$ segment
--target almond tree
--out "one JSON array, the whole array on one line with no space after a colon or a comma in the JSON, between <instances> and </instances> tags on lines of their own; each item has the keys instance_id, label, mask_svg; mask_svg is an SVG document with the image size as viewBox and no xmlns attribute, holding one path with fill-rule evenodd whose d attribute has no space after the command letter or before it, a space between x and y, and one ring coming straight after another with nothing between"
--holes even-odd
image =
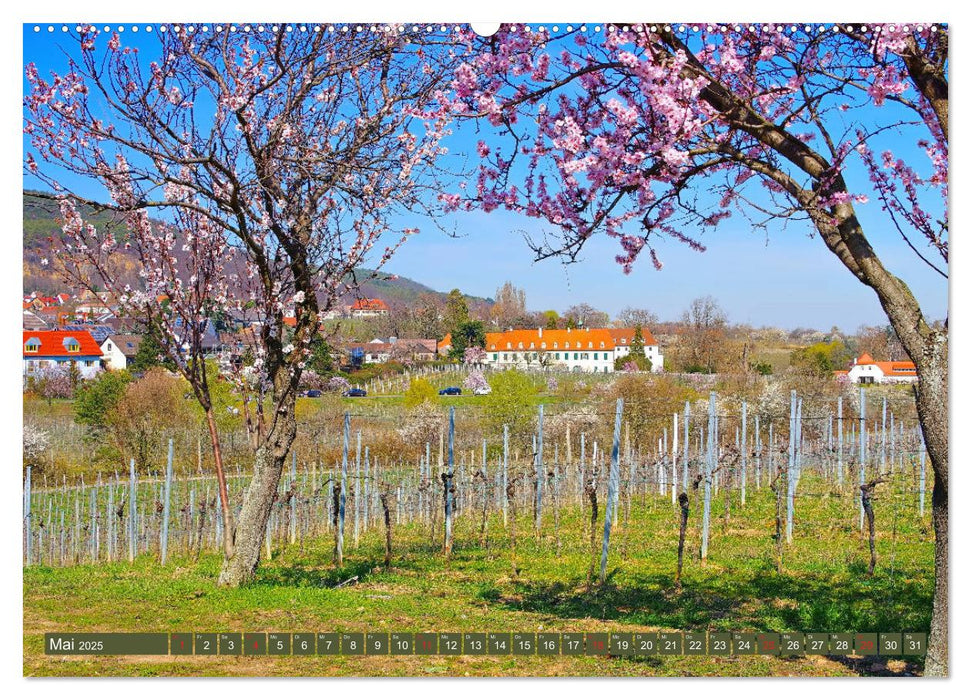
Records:
<instances>
[{"instance_id":1,"label":"almond tree","mask_svg":"<svg viewBox=\"0 0 971 700\"><path fill-rule=\"evenodd\" d=\"M48 184L63 200L68 263L116 294L123 306L153 320L174 360L183 344L177 327L197 329L210 309L227 314L244 309L258 317L251 374L254 473L235 523L228 541L219 583L236 586L255 576L270 508L296 429L294 412L297 389L313 341L320 332L320 317L356 284L354 272L366 260L369 268L381 268L412 229L395 227L395 213L420 208L433 181L432 166L444 134L448 106L439 93L451 55L399 26L376 27L371 31L334 31L324 27L210 27L174 27L156 34L157 52L142 57L142 48L123 46L118 35L100 38L94 27L83 28L66 72L46 78L29 64L26 73L31 87L25 99L25 127L31 146L26 156L26 170ZM81 222L76 202L116 211L125 224L124 232L97 231ZM135 248L143 280L126 286L112 270L114 248ZM182 354L182 372L205 372L205 364ZM86 195L93 181L108 191L106 204ZM204 262L211 267L202 275L189 271ZM284 314L296 316L292 329L283 323ZM196 382L196 397L205 406L205 394Z\"/></svg>"},{"instance_id":2,"label":"almond tree","mask_svg":"<svg viewBox=\"0 0 971 700\"><path fill-rule=\"evenodd\" d=\"M482 163L474 186L442 197L451 208L510 209L551 223L555 233L531 242L537 258L562 257L574 261L590 237L601 231L620 241L618 262L626 273L645 252L656 268L662 266L653 242L667 237L704 251L696 232L739 212L757 229L802 222L862 284L872 288L918 372L916 399L927 450L934 468L935 590L926 674L947 673L948 539L948 340L946 328L933 327L904 280L884 266L868 235L899 235L914 253L914 261L947 279L948 39L946 28L924 24L851 26L607 26L599 34L578 28L551 38L546 31L507 26L487 41L467 36L471 51L453 83L456 112L488 121L500 135L477 144ZM856 210L880 207L878 233L866 231Z\"/></svg>"}]
</instances>

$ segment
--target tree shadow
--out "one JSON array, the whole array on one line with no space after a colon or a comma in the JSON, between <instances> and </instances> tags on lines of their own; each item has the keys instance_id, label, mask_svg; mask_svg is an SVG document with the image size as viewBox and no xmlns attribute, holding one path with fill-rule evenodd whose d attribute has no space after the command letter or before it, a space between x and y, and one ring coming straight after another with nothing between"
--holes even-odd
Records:
<instances>
[{"instance_id":1,"label":"tree shadow","mask_svg":"<svg viewBox=\"0 0 971 700\"><path fill-rule=\"evenodd\" d=\"M519 578L502 588L492 586L481 589L479 595L490 603L561 618L578 619L591 618L673 629L729 629L756 631L792 631L815 632L925 630L929 628L930 595L917 581L906 580L893 583L894 606L887 603L887 580L854 575L853 583L824 574L779 575L770 569L708 579L685 579L682 591L677 591L672 576L667 574L639 575L626 573L621 580L612 574L605 583L587 590L585 581L579 579L535 582Z\"/></svg>"}]
</instances>

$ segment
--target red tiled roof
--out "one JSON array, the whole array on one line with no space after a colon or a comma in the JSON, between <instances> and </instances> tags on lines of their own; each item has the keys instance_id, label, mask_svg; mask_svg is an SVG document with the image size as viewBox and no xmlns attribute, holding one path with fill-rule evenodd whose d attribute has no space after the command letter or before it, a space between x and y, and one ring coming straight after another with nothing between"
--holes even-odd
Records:
<instances>
[{"instance_id":1,"label":"red tiled roof","mask_svg":"<svg viewBox=\"0 0 971 700\"><path fill-rule=\"evenodd\" d=\"M916 367L914 363L910 361L875 361L870 354L866 353L856 358L855 366L868 365L876 366L882 371L885 376L916 376Z\"/></svg>"},{"instance_id":2,"label":"red tiled roof","mask_svg":"<svg viewBox=\"0 0 971 700\"><path fill-rule=\"evenodd\" d=\"M388 311L388 306L384 301L376 298L372 299L367 298L363 298L355 301L351 308L352 311Z\"/></svg>"},{"instance_id":3,"label":"red tiled roof","mask_svg":"<svg viewBox=\"0 0 971 700\"><path fill-rule=\"evenodd\" d=\"M610 331L606 329L580 329L560 330L538 329L520 329L497 333L487 333L485 350L490 351L513 351L596 350L614 350L615 343Z\"/></svg>"},{"instance_id":4,"label":"red tiled roof","mask_svg":"<svg viewBox=\"0 0 971 700\"><path fill-rule=\"evenodd\" d=\"M442 340L437 343L437 349L441 350L447 347L451 347L452 343L451 334L447 333Z\"/></svg>"},{"instance_id":5,"label":"red tiled roof","mask_svg":"<svg viewBox=\"0 0 971 700\"><path fill-rule=\"evenodd\" d=\"M636 329L634 328L613 328L608 329L614 340L616 346L627 347L632 343ZM643 338L644 346L652 346L658 344L651 332L647 329L642 327L641 331Z\"/></svg>"},{"instance_id":6,"label":"red tiled roof","mask_svg":"<svg viewBox=\"0 0 971 700\"><path fill-rule=\"evenodd\" d=\"M103 354L101 348L90 332L74 330L68 331L23 330L23 357L70 357L93 356L99 357ZM29 340L38 340L40 346L37 352L25 352ZM69 352L65 341L70 338L76 339L79 349L75 352Z\"/></svg>"}]
</instances>

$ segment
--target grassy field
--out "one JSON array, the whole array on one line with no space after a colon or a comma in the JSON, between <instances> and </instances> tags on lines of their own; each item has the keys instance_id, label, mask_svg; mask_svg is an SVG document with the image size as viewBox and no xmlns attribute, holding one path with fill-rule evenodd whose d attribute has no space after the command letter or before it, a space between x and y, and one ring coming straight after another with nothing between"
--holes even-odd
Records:
<instances>
[{"instance_id":1,"label":"grassy field","mask_svg":"<svg viewBox=\"0 0 971 700\"><path fill-rule=\"evenodd\" d=\"M776 574L773 562L774 502L770 491L751 492L745 510L737 510L738 493L732 493L732 516L725 522L722 494L715 500L708 562L698 560L700 513L693 495L682 592L674 587L677 538L676 517L669 500L636 497L627 518L627 501L620 501L620 525L613 529L607 583L588 590L586 578L591 556L583 516L577 506L560 513L559 547L551 508L545 512L542 537L537 541L529 512L517 520L518 537L515 560L500 515L490 519L488 545L480 548L478 525L468 518L458 520L455 552L450 563L440 554L441 534L432 543L428 524L396 528L393 567L383 568L383 532L368 532L338 570L331 563L332 541L328 538L299 542L275 551L272 560L262 565L256 583L233 591L215 586L220 559L215 555L173 560L164 567L146 556L130 563L62 568L33 567L24 570L24 675L137 676L257 675L428 676L580 675L584 676L781 675L919 675L920 664L898 660L851 657L654 657L634 660L603 657L205 657L46 657L43 652L44 631L244 632L451 631L591 632L665 630L842 632L847 631L926 631L929 625L933 580L933 543L927 522L919 523L911 494L885 494L876 502L878 563L874 576L867 576L868 549L856 526L857 511L848 492L841 496L807 475L800 486L794 544L786 550L784 574ZM335 587L357 575L355 583Z\"/></svg>"}]
</instances>

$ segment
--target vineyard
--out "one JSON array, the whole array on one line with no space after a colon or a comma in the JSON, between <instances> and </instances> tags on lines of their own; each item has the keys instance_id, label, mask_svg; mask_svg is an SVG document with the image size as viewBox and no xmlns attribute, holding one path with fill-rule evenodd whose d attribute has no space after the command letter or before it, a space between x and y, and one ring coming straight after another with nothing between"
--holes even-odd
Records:
<instances>
[{"instance_id":1,"label":"vineyard","mask_svg":"<svg viewBox=\"0 0 971 700\"><path fill-rule=\"evenodd\" d=\"M813 406L791 391L787 411L768 416L764 408L711 393L666 416L614 403L540 403L525 428L493 430L476 403L422 411L348 411L331 417L316 453L305 439L294 451L272 507L258 580L247 589L270 601L287 591L315 598L305 611L289 611L319 628L355 629L405 618L417 629L439 629L444 621L466 630L479 607L506 610L505 626L544 624L565 630L593 617L605 626L814 631L836 629L927 629L933 567L927 460L917 427L862 390ZM24 489L25 614L43 613L70 625L68 611L40 591L62 588L112 590L127 581L118 599L151 607L152 589L189 576L210 598L247 596L215 588L223 525L215 477L177 464L171 439L166 462L156 471L100 474L91 482L46 484L27 467ZM418 609L348 615L336 602L350 596L370 603L414 596L423 601L430 585L456 606L437 615L437 603L414 603ZM132 629L206 624L206 617L180 609L178 613L140 616ZM238 509L250 476L238 466L229 479L229 504ZM411 454L376 444L388 424L409 441ZM266 627L258 602L231 614ZM639 438L630 424L662 426L658 434ZM767 673L741 665L737 673ZM40 643L25 630L27 646Z\"/></svg>"}]
</instances>

